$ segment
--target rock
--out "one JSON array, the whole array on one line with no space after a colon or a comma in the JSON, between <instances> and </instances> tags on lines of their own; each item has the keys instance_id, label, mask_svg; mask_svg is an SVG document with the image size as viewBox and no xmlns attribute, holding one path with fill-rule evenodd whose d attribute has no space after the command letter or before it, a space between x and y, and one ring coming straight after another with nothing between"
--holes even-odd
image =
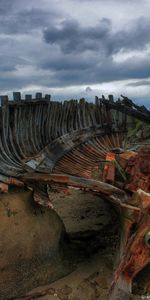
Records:
<instances>
[{"instance_id":1,"label":"rock","mask_svg":"<svg viewBox=\"0 0 150 300\"><path fill-rule=\"evenodd\" d=\"M33 201L32 192L28 190L21 190L18 192L10 192L6 194L0 195L0 275L0 299L4 300L24 295L27 292L37 286L49 283L61 277L66 275L72 270L72 266L69 265L63 249L65 245L63 239L65 233L65 229L63 224L56 212L47 208L39 206Z\"/></svg>"}]
</instances>

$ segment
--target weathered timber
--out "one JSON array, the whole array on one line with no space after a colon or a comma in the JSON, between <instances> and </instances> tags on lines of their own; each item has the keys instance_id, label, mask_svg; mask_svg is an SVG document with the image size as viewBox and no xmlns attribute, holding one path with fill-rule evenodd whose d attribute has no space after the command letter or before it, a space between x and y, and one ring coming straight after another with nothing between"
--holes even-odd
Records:
<instances>
[{"instance_id":1,"label":"weathered timber","mask_svg":"<svg viewBox=\"0 0 150 300\"><path fill-rule=\"evenodd\" d=\"M20 93L14 92L14 101L9 101L8 96L1 96L0 119L0 192L8 192L10 185L25 186L32 191L34 201L43 206L52 207L48 194L48 187L65 193L67 189L71 187L96 192L115 205L118 209L118 215L122 223L121 242L118 260L119 264L115 273L110 292L110 300L123 299L131 299L131 289L133 278L149 262L150 252L150 245L144 242L145 236L150 224L149 214L150 208L150 202L149 145L149 126L145 129L146 123L150 124L150 113L145 107L136 105L133 101L123 96L123 100L114 101L112 94L108 99L95 97L95 103L86 102L85 99L60 102L51 100L49 94L43 97L41 93L37 93L35 99L28 94L23 101ZM136 148L132 149L135 142ZM140 187L145 191L139 191ZM136 196L132 197L134 191Z\"/></svg>"},{"instance_id":2,"label":"weathered timber","mask_svg":"<svg viewBox=\"0 0 150 300\"><path fill-rule=\"evenodd\" d=\"M54 101L50 101L50 96L46 95L43 99L41 93L37 94L35 99L31 99L27 94L26 100L22 100L20 93L14 93L15 101L9 101L7 96L1 96L2 102L0 109L1 120L0 125L0 173L7 176L17 177L26 172L35 170L45 172L52 172L60 159L66 154L80 145L89 145L86 150L92 148L96 150L99 144L99 154L104 156L111 147L123 147L123 143L124 135L127 131L128 123L128 118L123 117L126 115L132 116L133 121L138 118L143 121L150 122L150 113L147 109L143 114L137 107L129 107L124 101L120 102L114 102L112 97L109 97L109 100L96 98L96 102L92 103L86 102L84 98L78 102L77 100L64 101L63 103ZM106 144L104 150L104 143ZM119 113L119 119L117 113Z\"/></svg>"},{"instance_id":3,"label":"weathered timber","mask_svg":"<svg viewBox=\"0 0 150 300\"><path fill-rule=\"evenodd\" d=\"M36 173L30 174L32 173L28 173L20 178L22 181L28 183L33 182L35 183L42 182L46 184L58 183L66 185L83 189L88 189L99 192L106 195L110 196L115 197L121 202L125 202L128 198L125 192L114 186L104 182L96 181L98 180L87 179L80 177L78 177L66 175L50 174L51 175L45 174Z\"/></svg>"}]
</instances>

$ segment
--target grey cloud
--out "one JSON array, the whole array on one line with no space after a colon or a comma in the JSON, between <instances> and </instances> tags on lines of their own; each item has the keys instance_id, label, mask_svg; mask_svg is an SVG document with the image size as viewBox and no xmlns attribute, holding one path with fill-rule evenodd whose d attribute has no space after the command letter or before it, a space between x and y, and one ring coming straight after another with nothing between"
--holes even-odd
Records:
<instances>
[{"instance_id":1,"label":"grey cloud","mask_svg":"<svg viewBox=\"0 0 150 300\"><path fill-rule=\"evenodd\" d=\"M13 0L0 0L0 15L5 16L3 15L8 15L15 7L16 2L15 0L11 1Z\"/></svg>"},{"instance_id":2,"label":"grey cloud","mask_svg":"<svg viewBox=\"0 0 150 300\"><path fill-rule=\"evenodd\" d=\"M91 87L87 86L89 87L86 87L85 92L87 93L91 93L93 91Z\"/></svg>"},{"instance_id":3,"label":"grey cloud","mask_svg":"<svg viewBox=\"0 0 150 300\"><path fill-rule=\"evenodd\" d=\"M44 4L44 0L40 0L42 1L40 2L37 0L28 0L24 1L20 0L0 0L0 33L7 34L14 34L29 33L33 30L38 29L43 30L46 26L50 26L53 21L53 26L57 20L58 21L57 19L61 17L61 12L57 9L56 9L54 4L52 2L48 9L46 8Z\"/></svg>"},{"instance_id":4,"label":"grey cloud","mask_svg":"<svg viewBox=\"0 0 150 300\"><path fill-rule=\"evenodd\" d=\"M83 52L88 50L93 51L97 51L104 52L108 55L115 53L122 49L127 49L125 50L134 49L141 49L147 45L150 41L150 30L149 32L150 21L143 18L139 18L132 27L122 30L118 31L114 31L111 21L107 18L103 18L96 27L83 27L76 21L71 20L69 21L65 21L58 27L53 26L48 28L44 31L44 38L46 43L58 45L64 53L77 52Z\"/></svg>"},{"instance_id":5,"label":"grey cloud","mask_svg":"<svg viewBox=\"0 0 150 300\"><path fill-rule=\"evenodd\" d=\"M128 83L126 86L133 87L147 86L150 86L150 80L140 80L140 81Z\"/></svg>"},{"instance_id":6,"label":"grey cloud","mask_svg":"<svg viewBox=\"0 0 150 300\"><path fill-rule=\"evenodd\" d=\"M40 67L42 67L44 69L49 69L57 71L61 71L66 70L70 72L73 71L86 70L93 67L97 62L97 58L95 56L91 58L90 55L85 56L81 54L82 55L73 54L75 55L69 54L65 54L59 53L54 57L50 58L52 57L49 55L45 57L44 58L42 62L41 60Z\"/></svg>"},{"instance_id":7,"label":"grey cloud","mask_svg":"<svg viewBox=\"0 0 150 300\"><path fill-rule=\"evenodd\" d=\"M59 46L61 51L55 59L51 60L50 54L42 64L42 68L55 70L57 74L57 80L59 80L61 86L67 84L85 84L96 83L133 78L146 78L150 76L150 64L149 60L146 56L142 61L137 58L128 59L124 62L120 62L116 63L111 56L118 52L122 49L126 51L131 49L144 48L150 40L150 35L148 29L149 20L145 20L141 17L132 27L122 31L114 32L110 20L104 19L100 22L98 26L94 27L83 28L79 23L74 21L66 22L66 21L62 23L60 28L56 27L52 27L44 32L45 41L50 45L50 50L52 45Z\"/></svg>"},{"instance_id":8,"label":"grey cloud","mask_svg":"<svg viewBox=\"0 0 150 300\"><path fill-rule=\"evenodd\" d=\"M114 34L111 39L112 41L112 47L115 52L120 50L121 49L125 49L130 50L135 49L135 50L139 49L143 49L150 41L150 33L149 29L150 23L150 19L146 19L142 17L138 19L133 26L128 28L129 29L119 31Z\"/></svg>"},{"instance_id":9,"label":"grey cloud","mask_svg":"<svg viewBox=\"0 0 150 300\"><path fill-rule=\"evenodd\" d=\"M92 62L94 63L90 65L90 59L89 61L89 65L86 70L82 68L79 68L75 70L74 69L70 70L66 69L58 71L57 72L57 80L59 79L60 83L58 84L62 85L71 84L92 84L111 81L128 79L133 78L140 78L138 79L150 77L150 64L149 60L145 59L145 61L139 62L137 60L136 64L132 64L132 60L127 62L117 64L112 61L111 57L104 60L103 61L100 65L98 64L99 58L98 56L96 60Z\"/></svg>"},{"instance_id":10,"label":"grey cloud","mask_svg":"<svg viewBox=\"0 0 150 300\"><path fill-rule=\"evenodd\" d=\"M22 65L27 64L27 61L26 60L10 54L5 53L7 54L4 54L0 55L0 59L1 63L0 66L0 70L1 72L14 71L16 70L16 66L18 65Z\"/></svg>"},{"instance_id":11,"label":"grey cloud","mask_svg":"<svg viewBox=\"0 0 150 300\"><path fill-rule=\"evenodd\" d=\"M142 18L135 21L133 25L129 24L128 27L116 29L113 21L106 17L102 18L97 25L90 26L85 23L85 26L81 25L78 20L70 20L65 10L59 11L59 1L49 1L50 5L48 7L48 1L26 0L26 2L17 0L0 0L0 41L1 43L0 56L1 63L0 68L0 86L1 90L20 89L31 85L48 87L67 87L73 85L83 85L89 87L93 84L118 80L137 78L142 79L144 84L145 78L150 77L150 62L148 56L139 61L137 58L116 62L113 59L114 55L121 50L125 51L137 49L143 49L150 41L150 34L149 30L150 20ZM120 2L119 0L108 0L109 3ZM99 2L98 0L93 0L93 7L98 7L94 3ZM76 0L68 0L70 4ZM79 2L76 9L80 10ZM138 83L133 82L134 86L138 86ZM87 5L88 0L82 1ZM90 19L90 15L87 15L87 19ZM127 87L132 86L132 82ZM47 6L43 6L45 2ZM111 11L111 4L109 8Z\"/></svg>"},{"instance_id":12,"label":"grey cloud","mask_svg":"<svg viewBox=\"0 0 150 300\"><path fill-rule=\"evenodd\" d=\"M44 31L44 38L47 43L54 44L58 44L61 48L64 53L75 52L79 52L87 50L97 51L100 46L103 50L103 41L104 41L109 38L107 37L111 30L111 22L108 18L103 18L96 27L82 27L78 22L73 20L61 22L61 28L55 27L51 27L49 28Z\"/></svg>"},{"instance_id":13,"label":"grey cloud","mask_svg":"<svg viewBox=\"0 0 150 300\"><path fill-rule=\"evenodd\" d=\"M8 34L29 33L33 30L38 29L42 30L45 26L50 26L52 20L56 19L56 15L52 10L51 12L40 9L37 9L33 8L29 10L24 10L17 12L15 12L10 15L6 15L0 16L0 32L3 33Z\"/></svg>"},{"instance_id":14,"label":"grey cloud","mask_svg":"<svg viewBox=\"0 0 150 300\"><path fill-rule=\"evenodd\" d=\"M36 73L30 73L30 69L29 72L29 73L25 75L24 76L13 72L14 71L4 72L0 72L0 90L3 91L8 91L12 90L13 91L18 89L19 90L31 85L36 86L51 87L59 85L56 78L52 78L46 73L47 74L43 74L42 70L37 68Z\"/></svg>"},{"instance_id":15,"label":"grey cloud","mask_svg":"<svg viewBox=\"0 0 150 300\"><path fill-rule=\"evenodd\" d=\"M107 58L99 65L98 63L99 57L93 61L89 59L88 63L80 65L80 63L74 67L68 67L65 59L64 61L63 57L60 59L61 63L60 69L56 62L56 70L55 67L55 61L53 65L54 75L54 81L53 83L55 87L63 86L76 85L86 84L87 85L111 81L128 79L137 78L143 78L150 77L150 62L145 59L145 63L140 62L135 65L131 65L131 61L123 63L117 64L112 61L111 58ZM49 66L50 71L51 69L50 65L53 64L48 60ZM49 84L51 85L51 81Z\"/></svg>"}]
</instances>

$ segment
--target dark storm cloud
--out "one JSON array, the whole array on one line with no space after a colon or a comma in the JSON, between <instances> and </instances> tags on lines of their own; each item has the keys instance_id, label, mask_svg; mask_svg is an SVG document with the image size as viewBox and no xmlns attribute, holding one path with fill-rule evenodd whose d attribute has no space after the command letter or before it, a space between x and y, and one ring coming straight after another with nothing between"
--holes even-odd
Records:
<instances>
[{"instance_id":1,"label":"dark storm cloud","mask_svg":"<svg viewBox=\"0 0 150 300\"><path fill-rule=\"evenodd\" d=\"M126 22L128 7L133 6L129 4L129 0L125 1L113 0L104 1L94 0L85 0L81 1L73 0L25 0L0 0L0 41L1 45L0 50L0 88L4 90L17 89L23 89L29 86L58 87L68 87L74 85L88 85L118 80L131 79L131 81L126 87L133 88L140 85L137 80L132 83L132 78L142 79L143 85L147 77L150 77L150 63L148 55L146 51L141 58L128 56L122 59L122 53L127 53L136 50L143 50L150 42L150 19L147 12L147 17L141 17L144 13L135 12L134 22ZM137 0L133 0L135 5ZM130 16L134 12L129 12Z\"/></svg>"},{"instance_id":2,"label":"dark storm cloud","mask_svg":"<svg viewBox=\"0 0 150 300\"><path fill-rule=\"evenodd\" d=\"M59 47L60 51L56 57L51 60L50 56L46 58L44 62L42 62L42 68L55 70L57 73L57 81L61 85L82 84L86 83L86 84L134 78L145 78L150 76L150 63L146 56L143 60L141 60L134 58L129 58L125 61L114 61L114 56L121 51L137 50L144 49L150 41L150 34L149 30L150 20L139 18L131 28L131 26L123 30L114 31L113 26L110 20L106 18L103 18L96 27L84 27L79 24L79 22L71 20L62 22L59 27L52 26L44 31L44 40L51 46Z\"/></svg>"},{"instance_id":3,"label":"dark storm cloud","mask_svg":"<svg viewBox=\"0 0 150 300\"><path fill-rule=\"evenodd\" d=\"M96 27L84 27L80 25L77 21L69 20L71 21L64 21L59 28L51 26L44 31L44 38L47 43L52 44L58 45L64 53L76 52L78 53L89 50L92 51L104 51L107 55L111 55L117 52L122 49L130 50L133 49L141 49L146 46L146 44L150 42L150 33L149 29L150 25L150 20L146 20L143 18L138 19L133 26L123 30L119 30L114 32L111 21L107 18L103 18Z\"/></svg>"},{"instance_id":4,"label":"dark storm cloud","mask_svg":"<svg viewBox=\"0 0 150 300\"><path fill-rule=\"evenodd\" d=\"M52 44L56 44L60 46L63 52L69 53L70 52L79 52L87 50L97 51L100 47L102 50L105 45L105 41L107 41L109 33L110 33L111 29L111 23L109 19L105 18L103 18L99 23L99 25L94 27L82 27L78 22L74 20L66 21L62 22L60 27L61 28L53 27L52 26L44 31L44 38L46 42Z\"/></svg>"},{"instance_id":5,"label":"dark storm cloud","mask_svg":"<svg viewBox=\"0 0 150 300\"><path fill-rule=\"evenodd\" d=\"M16 56L14 56L10 54L0 54L0 70L1 72L14 71L16 70L16 66L19 65L23 65L27 63L25 59L20 58Z\"/></svg>"},{"instance_id":6,"label":"dark storm cloud","mask_svg":"<svg viewBox=\"0 0 150 300\"><path fill-rule=\"evenodd\" d=\"M15 7L16 1L14 0L0 0L0 15L5 16L3 15L8 15Z\"/></svg>"},{"instance_id":7,"label":"dark storm cloud","mask_svg":"<svg viewBox=\"0 0 150 300\"><path fill-rule=\"evenodd\" d=\"M82 70L86 70L93 67L97 61L98 60L94 57L93 56L91 60L90 57L91 56L85 56L81 54L82 55L74 54L64 54L60 53L53 57L51 58L50 56L46 57L41 63L40 65L44 70L49 69L57 71L61 71L65 70L69 72L72 72Z\"/></svg>"},{"instance_id":8,"label":"dark storm cloud","mask_svg":"<svg viewBox=\"0 0 150 300\"><path fill-rule=\"evenodd\" d=\"M142 17L135 22L133 26L128 28L129 29L119 31L114 34L111 35L111 39L110 39L113 51L117 52L118 51L122 49L131 50L143 49L150 41L150 33L149 29L150 23L150 19L146 19Z\"/></svg>"},{"instance_id":9,"label":"dark storm cloud","mask_svg":"<svg viewBox=\"0 0 150 300\"><path fill-rule=\"evenodd\" d=\"M33 29L37 29L41 27L42 26L46 25L43 19L44 15L45 17L45 12L43 11L32 9L33 10L18 12L20 13L15 13L10 16L8 15L4 16L0 18L0 32L2 32L6 34L10 34L25 33L31 32Z\"/></svg>"},{"instance_id":10,"label":"dark storm cloud","mask_svg":"<svg viewBox=\"0 0 150 300\"><path fill-rule=\"evenodd\" d=\"M64 68L57 70L57 81L56 86L78 85L83 84L93 84L105 82L109 82L118 80L122 80L136 78L141 78L150 77L150 64L146 60L145 64L141 63L131 68L131 64L132 62L116 64L111 59L110 61L109 59L104 61L101 65L102 66L98 66L98 63L94 62L91 67L89 63L89 65L86 69L84 68L79 67L76 69L65 69L65 61L64 64Z\"/></svg>"},{"instance_id":11,"label":"dark storm cloud","mask_svg":"<svg viewBox=\"0 0 150 300\"><path fill-rule=\"evenodd\" d=\"M18 7L21 2L20 2L16 0L9 0L3 1L5 0L0 0L0 33L7 34L29 33L36 29L40 29L41 30L45 28L43 27L49 26L53 21L53 25L57 19L58 16L60 16L57 11L53 9L52 5L50 10L47 10L43 8L32 7L31 5L31 8Z\"/></svg>"}]
</instances>

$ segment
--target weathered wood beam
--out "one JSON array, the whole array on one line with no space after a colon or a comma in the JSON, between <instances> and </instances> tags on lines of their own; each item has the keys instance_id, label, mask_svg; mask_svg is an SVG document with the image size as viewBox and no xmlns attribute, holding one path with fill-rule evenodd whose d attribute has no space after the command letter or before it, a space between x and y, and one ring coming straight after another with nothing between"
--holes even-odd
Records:
<instances>
[{"instance_id":1,"label":"weathered wood beam","mask_svg":"<svg viewBox=\"0 0 150 300\"><path fill-rule=\"evenodd\" d=\"M135 118L139 119L144 122L149 123L150 123L150 113L149 111L145 112L140 111L134 108L130 107L126 105L122 102L118 103L119 102L110 102L107 100L102 100L102 103L107 106L107 108L116 110L127 114L128 115L130 115L134 117ZM139 108L140 110L140 107Z\"/></svg>"},{"instance_id":2,"label":"weathered wood beam","mask_svg":"<svg viewBox=\"0 0 150 300\"><path fill-rule=\"evenodd\" d=\"M77 177L68 175L49 174L37 173L27 173L19 178L26 183L30 183L34 182L34 184L38 183L38 182L47 184L54 183L62 184L73 187L87 189L99 192L108 196L112 197L112 200L120 201L122 203L126 202L128 198L127 194L122 190L114 186L107 183L105 183L101 181L90 179L86 179L81 177Z\"/></svg>"}]
</instances>

